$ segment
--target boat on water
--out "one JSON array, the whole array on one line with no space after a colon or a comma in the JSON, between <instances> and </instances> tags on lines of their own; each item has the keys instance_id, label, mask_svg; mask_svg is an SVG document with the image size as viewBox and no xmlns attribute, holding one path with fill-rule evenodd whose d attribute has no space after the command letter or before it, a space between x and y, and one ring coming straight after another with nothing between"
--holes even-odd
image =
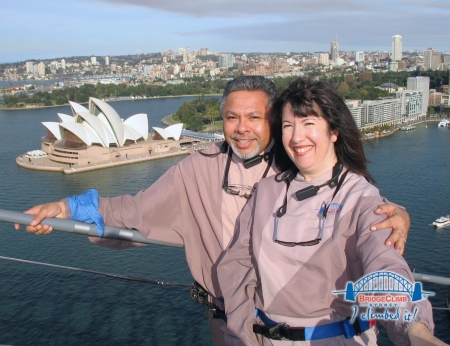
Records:
<instances>
[{"instance_id":1,"label":"boat on water","mask_svg":"<svg viewBox=\"0 0 450 346\"><path fill-rule=\"evenodd\" d=\"M448 216L443 216L435 220L432 224L434 226L438 228L443 228L441 227L449 226L450 224L450 215L446 215Z\"/></svg>"},{"instance_id":2,"label":"boat on water","mask_svg":"<svg viewBox=\"0 0 450 346\"><path fill-rule=\"evenodd\" d=\"M450 121L446 119L444 119L438 123L438 127L450 127Z\"/></svg>"}]
</instances>

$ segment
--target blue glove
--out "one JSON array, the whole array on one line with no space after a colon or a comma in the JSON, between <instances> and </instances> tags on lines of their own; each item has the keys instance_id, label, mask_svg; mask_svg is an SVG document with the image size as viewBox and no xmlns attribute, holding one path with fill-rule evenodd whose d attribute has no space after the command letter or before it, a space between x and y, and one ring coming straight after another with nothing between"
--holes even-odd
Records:
<instances>
[{"instance_id":1,"label":"blue glove","mask_svg":"<svg viewBox=\"0 0 450 346\"><path fill-rule=\"evenodd\" d=\"M101 237L104 235L104 231L105 227L103 218L99 212L98 213L99 199L98 192L94 189L89 189L79 196L73 195L75 196L68 197L68 203L70 208L71 214L71 220L81 221L87 223L96 225L99 236Z\"/></svg>"}]
</instances>

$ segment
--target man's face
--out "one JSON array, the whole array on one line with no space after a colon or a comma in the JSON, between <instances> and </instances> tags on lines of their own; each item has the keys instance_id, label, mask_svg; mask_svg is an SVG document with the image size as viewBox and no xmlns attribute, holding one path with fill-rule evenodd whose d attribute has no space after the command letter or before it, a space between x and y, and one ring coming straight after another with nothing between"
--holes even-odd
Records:
<instances>
[{"instance_id":1,"label":"man's face","mask_svg":"<svg viewBox=\"0 0 450 346\"><path fill-rule=\"evenodd\" d=\"M262 91L234 91L229 94L223 107L223 127L224 135L226 140L232 148L235 154L244 160L256 156L266 149L270 141L270 129L269 118L268 97L266 93Z\"/></svg>"}]
</instances>

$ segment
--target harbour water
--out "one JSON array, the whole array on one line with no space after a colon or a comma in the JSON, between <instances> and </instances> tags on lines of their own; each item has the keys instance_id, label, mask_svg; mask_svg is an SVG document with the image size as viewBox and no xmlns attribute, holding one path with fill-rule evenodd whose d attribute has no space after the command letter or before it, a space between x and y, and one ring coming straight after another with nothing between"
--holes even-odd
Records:
<instances>
[{"instance_id":1,"label":"harbour water","mask_svg":"<svg viewBox=\"0 0 450 346\"><path fill-rule=\"evenodd\" d=\"M186 288L159 286L0 260L0 344L17 345L207 345L211 343L204 308L191 301ZM450 277L450 228L437 231L428 225L438 217L450 213L450 196L448 187L450 167L450 129L437 127L437 123L419 124L414 131L396 133L392 136L365 142L366 153L371 163L370 168L383 195L408 209L412 222L405 258L411 267L415 266L417 272ZM45 109L9 111L0 111L0 209L22 211L36 204L62 198L95 187L103 197L128 193L133 194L151 184L170 167L184 157L177 157L73 175L28 170L17 166L14 161L18 155L40 147L40 138L46 134L41 121L57 121L57 112L71 114L68 107ZM187 284L192 282L182 249L152 245L119 251L115 251L92 245L84 236L55 232L47 236L36 236L21 230L16 232L11 224L0 222L0 255L99 271ZM148 113L150 126L161 126L160 119L194 97L115 102L113 106L123 118L139 113ZM435 310L436 335L450 344L450 317L444 310ZM425 283L423 289L437 293L430 299L435 307L444 307L450 287ZM390 345L383 334L379 344Z\"/></svg>"}]
</instances>

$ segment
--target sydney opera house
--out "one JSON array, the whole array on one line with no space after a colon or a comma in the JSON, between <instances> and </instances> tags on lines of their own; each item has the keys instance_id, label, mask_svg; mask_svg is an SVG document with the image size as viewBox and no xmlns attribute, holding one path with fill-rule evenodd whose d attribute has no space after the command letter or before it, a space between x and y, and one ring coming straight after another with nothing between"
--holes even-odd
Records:
<instances>
[{"instance_id":1,"label":"sydney opera house","mask_svg":"<svg viewBox=\"0 0 450 346\"><path fill-rule=\"evenodd\" d=\"M125 160L149 157L159 155L180 153L193 144L191 139L180 140L183 124L176 124L165 128L153 127L153 134L148 134L148 119L146 114L136 114L123 121L119 115L110 105L103 101L95 98L90 98L88 108L74 102L69 102L73 115L58 113L59 122L42 122L48 133L42 138L41 149L47 162L46 166L64 167L64 169L87 168L107 164L125 164ZM27 159L22 156L15 161L23 167L34 161L27 155Z\"/></svg>"}]
</instances>

